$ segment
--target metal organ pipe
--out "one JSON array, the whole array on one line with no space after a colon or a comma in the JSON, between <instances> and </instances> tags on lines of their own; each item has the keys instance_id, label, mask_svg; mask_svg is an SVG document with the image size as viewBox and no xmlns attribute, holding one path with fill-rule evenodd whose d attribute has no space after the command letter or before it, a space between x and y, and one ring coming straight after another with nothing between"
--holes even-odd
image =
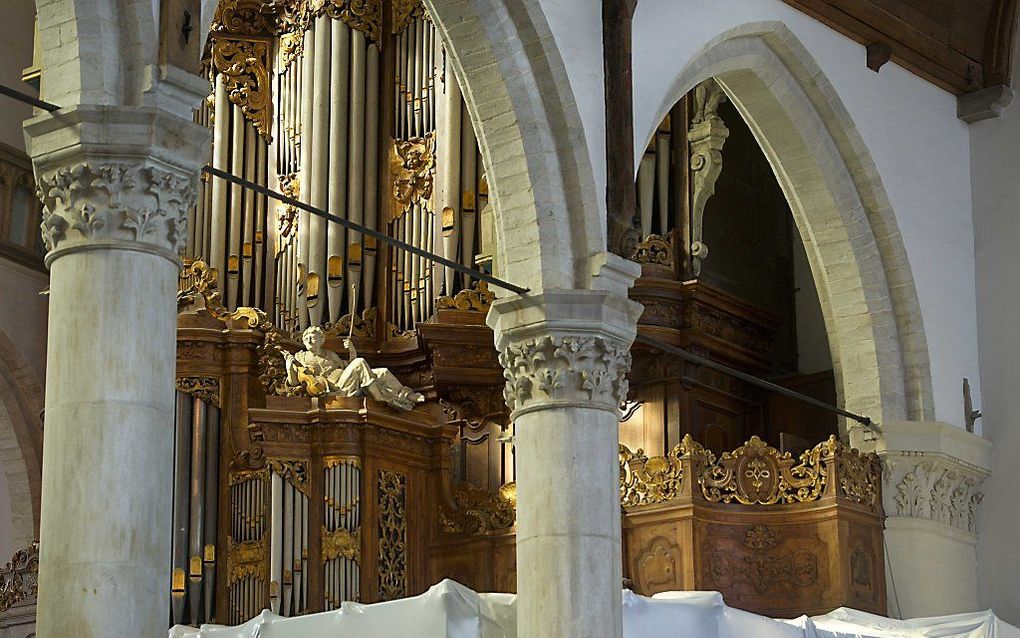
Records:
<instances>
[{"instance_id":1,"label":"metal organ pipe","mask_svg":"<svg viewBox=\"0 0 1020 638\"><path fill-rule=\"evenodd\" d=\"M378 193L379 95L380 50L377 44L368 44L366 72L365 171L365 187L364 226L373 229L378 229ZM363 250L362 259L364 274L361 298L364 300L361 307L370 308L374 303L376 258L377 251L375 238L365 237L363 241ZM352 307L352 312L358 311Z\"/></svg>"},{"instance_id":2,"label":"metal organ pipe","mask_svg":"<svg viewBox=\"0 0 1020 638\"><path fill-rule=\"evenodd\" d=\"M657 199L660 221L659 233L665 236L668 231L667 225L669 205L669 183L670 161L670 132L659 130L656 135L656 165Z\"/></svg>"},{"instance_id":3,"label":"metal organ pipe","mask_svg":"<svg viewBox=\"0 0 1020 638\"><path fill-rule=\"evenodd\" d=\"M346 208L348 180L347 171L350 81L351 41L351 29L340 20L331 20L332 42L330 71L331 103L329 126L329 186L328 201L331 209L341 216ZM346 255L346 228L331 222L328 228L328 242L327 287L330 322L339 319L344 293L344 274Z\"/></svg>"},{"instance_id":4,"label":"metal organ pipe","mask_svg":"<svg viewBox=\"0 0 1020 638\"><path fill-rule=\"evenodd\" d=\"M443 243L443 256L450 260L456 260L460 220L461 166L460 168L462 99L459 86L449 69L446 74L445 86L444 115L441 131L442 136L437 147L443 151L438 155L438 172L441 183L440 197ZM443 292L448 295L453 293L454 273L453 268L445 267L444 272L444 283Z\"/></svg>"},{"instance_id":5,"label":"metal organ pipe","mask_svg":"<svg viewBox=\"0 0 1020 638\"><path fill-rule=\"evenodd\" d=\"M461 169L462 191L462 214L461 227L463 235L461 245L461 263L470 266L473 261L473 255L476 215L476 199L477 177L476 171L477 151L477 145L472 124L468 115L464 113L461 119ZM470 279L464 274L464 287L470 286Z\"/></svg>"},{"instance_id":6,"label":"metal organ pipe","mask_svg":"<svg viewBox=\"0 0 1020 638\"><path fill-rule=\"evenodd\" d=\"M172 603L172 611L174 624L184 623L185 587L184 581L188 566L188 556L189 474L191 453L190 449L191 445L192 397L186 393L178 391L176 395L174 488L173 511L172 567L174 574L174 588L180 587L179 591L173 592Z\"/></svg>"},{"instance_id":7,"label":"metal organ pipe","mask_svg":"<svg viewBox=\"0 0 1020 638\"><path fill-rule=\"evenodd\" d=\"M301 148L300 159L301 179L300 188L302 201L310 204L310 189L312 178L313 126L313 94L312 85L314 77L314 28L304 32L304 45L301 66L300 86L298 92L301 102ZM309 325L308 306L310 302L308 274L310 270L309 254L310 238L310 215L307 211L299 210L298 237L298 315L297 327L304 328Z\"/></svg>"},{"instance_id":8,"label":"metal organ pipe","mask_svg":"<svg viewBox=\"0 0 1020 638\"><path fill-rule=\"evenodd\" d=\"M330 19L327 15L317 16L314 27L313 76L311 89L312 99L311 150L308 167L310 204L322 208L327 208L329 164L328 165L329 139L330 44L331 37ZM327 221L316 216L310 218L308 257L308 272L306 286L307 302L311 325L322 324L322 298L325 281L325 245L327 238Z\"/></svg>"},{"instance_id":9,"label":"metal organ pipe","mask_svg":"<svg viewBox=\"0 0 1020 638\"><path fill-rule=\"evenodd\" d=\"M640 214L642 239L646 238L652 232L653 210L653 201L656 172L656 153L654 149L650 150L646 149L639 164L637 184L638 196L638 205Z\"/></svg>"},{"instance_id":10,"label":"metal organ pipe","mask_svg":"<svg viewBox=\"0 0 1020 638\"><path fill-rule=\"evenodd\" d=\"M254 220L256 208L255 203L256 193L245 190L243 194L243 242L241 248L241 260L240 264L242 279L241 304L247 306L251 305L250 293L252 278L252 266L254 254ZM254 127L247 123L242 116L239 124L244 128L245 142L243 151L244 157L244 174L248 180L258 182L255 172L257 151L256 147L257 133Z\"/></svg>"},{"instance_id":11,"label":"metal organ pipe","mask_svg":"<svg viewBox=\"0 0 1020 638\"><path fill-rule=\"evenodd\" d=\"M205 472L205 523L203 535L203 566L202 570L204 603L204 620L212 621L214 606L214 597L216 585L216 545L218 525L219 455L219 443L220 429L219 408L213 405L207 405Z\"/></svg>"},{"instance_id":12,"label":"metal organ pipe","mask_svg":"<svg viewBox=\"0 0 1020 638\"><path fill-rule=\"evenodd\" d=\"M224 290L227 225L227 199L228 185L222 180L212 179L211 183L212 199L211 216L212 220L210 238L210 265L217 270L219 290ZM213 166L222 170L230 170L229 161L229 149L231 113L232 106L228 99L223 75L217 74L215 82L215 122L213 140Z\"/></svg>"},{"instance_id":13,"label":"metal organ pipe","mask_svg":"<svg viewBox=\"0 0 1020 638\"><path fill-rule=\"evenodd\" d=\"M361 30L352 30L350 110L350 136L348 172L349 197L347 209L347 218L360 224L364 218L365 186L365 129L366 65L367 45L365 35ZM349 235L347 278L349 285L359 283L361 250L360 235L352 231ZM351 312L358 310L352 307ZM373 172L377 167L372 167Z\"/></svg>"}]
</instances>

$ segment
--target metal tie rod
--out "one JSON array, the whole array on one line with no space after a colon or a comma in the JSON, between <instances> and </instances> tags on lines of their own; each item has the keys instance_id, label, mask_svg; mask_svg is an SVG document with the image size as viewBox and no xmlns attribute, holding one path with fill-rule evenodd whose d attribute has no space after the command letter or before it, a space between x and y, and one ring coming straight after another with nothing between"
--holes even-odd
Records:
<instances>
[{"instance_id":1,"label":"metal tie rod","mask_svg":"<svg viewBox=\"0 0 1020 638\"><path fill-rule=\"evenodd\" d=\"M339 224L350 230L362 233L403 250L440 264L479 280L481 280L517 294L525 294L531 290L515 285L478 270L463 265L394 238L378 231L340 217L258 184L213 167L208 165L202 168L203 172L306 211L317 216Z\"/></svg>"},{"instance_id":2,"label":"metal tie rod","mask_svg":"<svg viewBox=\"0 0 1020 638\"><path fill-rule=\"evenodd\" d=\"M28 104L51 113L62 108L50 103L39 99L30 95L4 85L0 84L0 94Z\"/></svg>"},{"instance_id":3,"label":"metal tie rod","mask_svg":"<svg viewBox=\"0 0 1020 638\"><path fill-rule=\"evenodd\" d=\"M736 378L751 384L803 402L858 422L866 426L873 426L873 421L868 417L856 414L749 374L692 353L654 338L639 334L634 341L650 346L668 354L676 356L693 364L708 368Z\"/></svg>"}]
</instances>

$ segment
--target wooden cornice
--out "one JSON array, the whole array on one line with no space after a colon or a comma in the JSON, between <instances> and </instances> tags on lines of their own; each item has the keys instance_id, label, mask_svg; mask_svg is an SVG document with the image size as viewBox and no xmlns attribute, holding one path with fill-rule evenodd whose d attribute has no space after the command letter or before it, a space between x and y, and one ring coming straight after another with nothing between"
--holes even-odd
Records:
<instances>
[{"instance_id":1,"label":"wooden cornice","mask_svg":"<svg viewBox=\"0 0 1020 638\"><path fill-rule=\"evenodd\" d=\"M1011 53L1019 3L1015 0L783 0L788 4L865 46L880 43L889 45L893 62L957 96L995 85L1009 85Z\"/></svg>"}]
</instances>

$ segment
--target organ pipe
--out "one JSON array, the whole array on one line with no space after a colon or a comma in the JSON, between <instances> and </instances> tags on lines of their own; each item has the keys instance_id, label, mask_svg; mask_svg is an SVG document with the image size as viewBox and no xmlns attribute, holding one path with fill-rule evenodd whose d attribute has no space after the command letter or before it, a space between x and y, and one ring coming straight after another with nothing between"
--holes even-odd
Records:
<instances>
[{"instance_id":1,"label":"organ pipe","mask_svg":"<svg viewBox=\"0 0 1020 638\"><path fill-rule=\"evenodd\" d=\"M331 93L329 167L329 203L334 214L345 215L348 182L347 167L349 136L349 112L351 48L351 30L342 21L334 20L331 25L333 41L330 82ZM328 279L327 284L330 321L339 320L344 292L344 274L347 248L346 228L330 222L328 230Z\"/></svg>"}]
</instances>

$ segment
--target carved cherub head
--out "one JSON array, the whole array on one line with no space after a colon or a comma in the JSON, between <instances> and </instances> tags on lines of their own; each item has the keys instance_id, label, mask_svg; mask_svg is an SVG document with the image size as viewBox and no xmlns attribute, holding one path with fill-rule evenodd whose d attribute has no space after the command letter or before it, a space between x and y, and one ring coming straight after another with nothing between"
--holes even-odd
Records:
<instances>
[{"instance_id":1,"label":"carved cherub head","mask_svg":"<svg viewBox=\"0 0 1020 638\"><path fill-rule=\"evenodd\" d=\"M325 334L322 328L318 326L313 326L306 329L302 335L302 341L307 350L314 352L320 350L323 346L325 342Z\"/></svg>"}]
</instances>

